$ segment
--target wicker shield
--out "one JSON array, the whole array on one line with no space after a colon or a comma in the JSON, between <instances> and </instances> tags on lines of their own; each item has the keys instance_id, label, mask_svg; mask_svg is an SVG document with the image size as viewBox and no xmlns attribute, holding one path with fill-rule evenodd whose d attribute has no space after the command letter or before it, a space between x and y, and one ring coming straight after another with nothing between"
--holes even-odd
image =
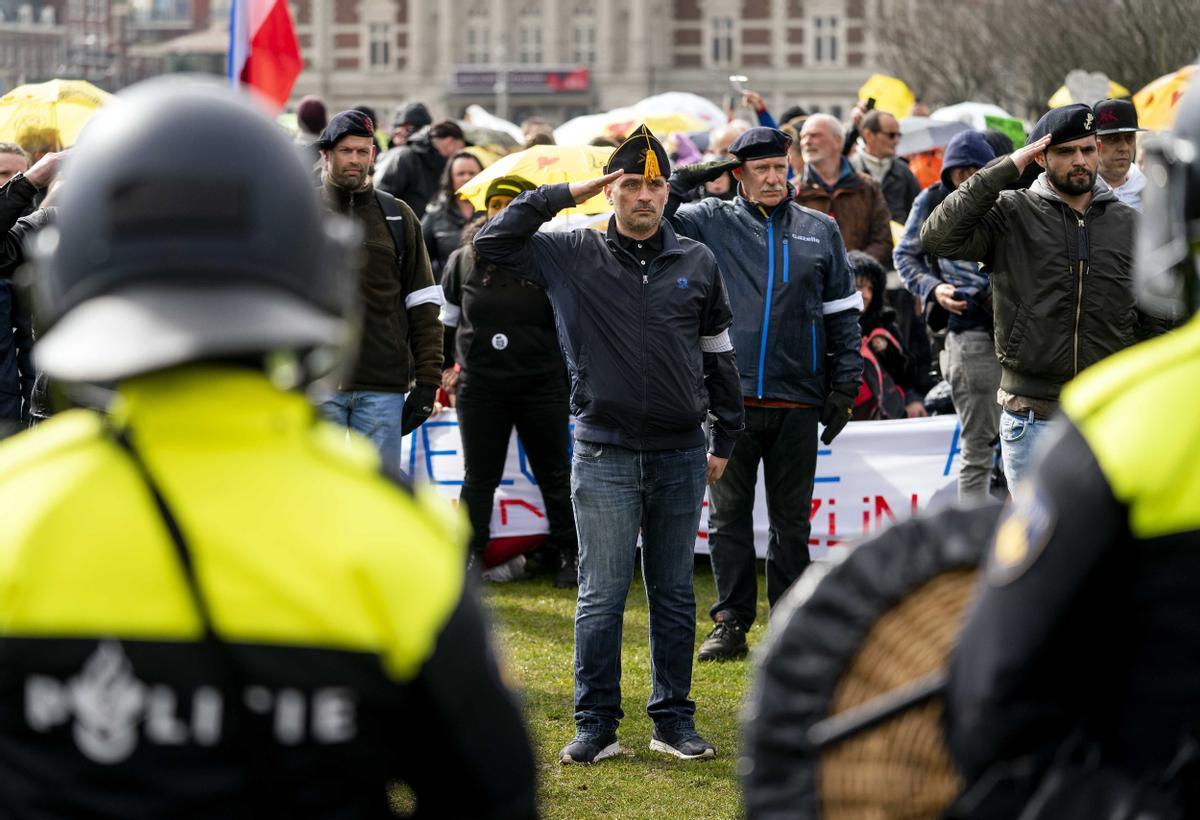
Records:
<instances>
[{"instance_id":1,"label":"wicker shield","mask_svg":"<svg viewBox=\"0 0 1200 820\"><path fill-rule=\"evenodd\" d=\"M978 566L990 542L1001 507L993 504L968 510L953 509L899 524L853 549L819 581L804 577L775 608L759 674L747 704L744 773L748 815L863 820L936 818L944 811L963 785L948 756L941 728L941 698L932 699L839 742L814 746L807 733L819 721L869 703L944 670L975 585Z\"/></svg>"}]
</instances>

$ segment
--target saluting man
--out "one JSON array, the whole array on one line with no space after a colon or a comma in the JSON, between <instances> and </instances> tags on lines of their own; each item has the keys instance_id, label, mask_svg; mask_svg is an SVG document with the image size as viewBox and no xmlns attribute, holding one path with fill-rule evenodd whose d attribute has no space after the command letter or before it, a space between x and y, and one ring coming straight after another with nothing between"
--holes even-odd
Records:
<instances>
[{"instance_id":1,"label":"saluting man","mask_svg":"<svg viewBox=\"0 0 1200 820\"><path fill-rule=\"evenodd\" d=\"M621 718L620 661L622 617L634 570L639 528L642 534L642 568L649 606L653 688L647 709L655 725L650 749L687 759L714 757L715 749L697 733L690 691L695 610L692 575L694 547L705 483L720 478L742 425L742 406L729 330L732 317L713 253L702 244L680 236L662 218L668 192L669 159L660 142L643 125L611 155L603 177L587 182L544 186L520 196L482 229L473 242L480 255L517 272L548 290L571 379L571 407L576 418L572 489L580 547L579 594L575 625L575 739L561 751L562 763L592 763L620 752L616 731ZM615 211L606 233L584 228L564 233L539 233L538 228L561 210L583 202L603 190ZM711 443L707 457L702 422L713 415Z\"/></svg>"},{"instance_id":2,"label":"saluting man","mask_svg":"<svg viewBox=\"0 0 1200 820\"><path fill-rule=\"evenodd\" d=\"M787 180L789 137L777 129L761 127L748 130L729 147L735 160L679 169L672 177L668 215L678 232L704 243L714 252L726 282L734 318L731 337L738 354L740 386L746 409L746 424L723 477L710 489L709 544L718 596L709 613L716 623L699 650L700 660L727 660L747 653L746 633L755 620L757 589L753 513L759 463L764 465L770 531L766 575L768 601L772 606L809 564L810 509L816 471L818 422L825 426L822 441L828 446L848 421L862 372L858 316L863 304L855 284L840 231L834 219L795 203ZM685 191L730 169L739 183L737 196L726 201L713 197L682 207Z\"/></svg>"}]
</instances>

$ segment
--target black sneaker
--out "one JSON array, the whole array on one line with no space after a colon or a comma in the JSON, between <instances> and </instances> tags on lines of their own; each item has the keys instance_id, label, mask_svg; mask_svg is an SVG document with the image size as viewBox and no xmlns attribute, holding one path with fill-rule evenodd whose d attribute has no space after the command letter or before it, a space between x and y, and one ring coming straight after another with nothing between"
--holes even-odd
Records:
<instances>
[{"instance_id":1,"label":"black sneaker","mask_svg":"<svg viewBox=\"0 0 1200 820\"><path fill-rule=\"evenodd\" d=\"M556 573L554 580L554 587L564 589L578 586L578 560L576 554L569 554L564 552L559 555L559 568Z\"/></svg>"},{"instance_id":2,"label":"black sneaker","mask_svg":"<svg viewBox=\"0 0 1200 820\"><path fill-rule=\"evenodd\" d=\"M560 763L565 764L592 764L620 754L621 750L615 733L611 732L604 735L592 737L578 736L563 748L560 754Z\"/></svg>"},{"instance_id":3,"label":"black sneaker","mask_svg":"<svg viewBox=\"0 0 1200 820\"><path fill-rule=\"evenodd\" d=\"M699 660L704 661L714 660L719 661L731 660L745 656L748 651L745 629L726 611L717 612L715 625L701 645L698 654Z\"/></svg>"},{"instance_id":4,"label":"black sneaker","mask_svg":"<svg viewBox=\"0 0 1200 820\"><path fill-rule=\"evenodd\" d=\"M649 748L653 751L669 754L684 760L707 759L715 758L715 748L693 729L688 729L675 733L665 733L655 727L652 733L652 738Z\"/></svg>"}]
</instances>

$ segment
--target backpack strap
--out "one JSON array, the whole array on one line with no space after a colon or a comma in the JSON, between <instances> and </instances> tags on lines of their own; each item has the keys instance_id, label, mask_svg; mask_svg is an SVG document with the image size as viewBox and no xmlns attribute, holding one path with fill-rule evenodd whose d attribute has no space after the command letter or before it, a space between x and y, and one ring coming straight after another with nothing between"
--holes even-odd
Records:
<instances>
[{"instance_id":1,"label":"backpack strap","mask_svg":"<svg viewBox=\"0 0 1200 820\"><path fill-rule=\"evenodd\" d=\"M404 217L399 207L397 199L393 196L376 188L374 194L384 213L388 228L392 236L396 252L398 266L402 266L406 243L403 228Z\"/></svg>"}]
</instances>

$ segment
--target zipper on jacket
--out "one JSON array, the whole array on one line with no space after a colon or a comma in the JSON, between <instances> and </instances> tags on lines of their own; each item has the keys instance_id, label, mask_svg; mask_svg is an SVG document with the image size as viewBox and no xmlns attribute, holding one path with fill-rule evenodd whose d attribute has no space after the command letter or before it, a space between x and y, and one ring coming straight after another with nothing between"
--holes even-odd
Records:
<instances>
[{"instance_id":1,"label":"zipper on jacket","mask_svg":"<svg viewBox=\"0 0 1200 820\"><path fill-rule=\"evenodd\" d=\"M647 302L648 270L643 270L642 277L641 304L641 354L643 361L641 369L641 417L640 426L642 435L640 439L644 439L648 409L648 394L646 373L648 364L647 355L646 329L647 317ZM640 446L643 441L639 441Z\"/></svg>"},{"instance_id":2,"label":"zipper on jacket","mask_svg":"<svg viewBox=\"0 0 1200 820\"><path fill-rule=\"evenodd\" d=\"M788 284L789 280L790 257L787 238L785 237L782 243L783 264L782 271L782 282Z\"/></svg>"},{"instance_id":3,"label":"zipper on jacket","mask_svg":"<svg viewBox=\"0 0 1200 820\"><path fill-rule=\"evenodd\" d=\"M767 218L769 259L768 265L767 287L764 302L764 312L761 330L758 367L757 398L762 399L764 394L765 358L771 308L772 302L775 254L773 232L773 214Z\"/></svg>"},{"instance_id":4,"label":"zipper on jacket","mask_svg":"<svg viewBox=\"0 0 1200 820\"><path fill-rule=\"evenodd\" d=\"M1078 234L1078 249L1076 306L1075 311L1073 339L1073 375L1077 375L1079 371L1079 354L1081 317L1084 280L1086 275L1089 252L1085 218L1077 216Z\"/></svg>"},{"instance_id":5,"label":"zipper on jacket","mask_svg":"<svg viewBox=\"0 0 1200 820\"><path fill-rule=\"evenodd\" d=\"M811 321L811 351L812 371L815 375L817 371L817 338L816 321L815 319Z\"/></svg>"}]
</instances>

